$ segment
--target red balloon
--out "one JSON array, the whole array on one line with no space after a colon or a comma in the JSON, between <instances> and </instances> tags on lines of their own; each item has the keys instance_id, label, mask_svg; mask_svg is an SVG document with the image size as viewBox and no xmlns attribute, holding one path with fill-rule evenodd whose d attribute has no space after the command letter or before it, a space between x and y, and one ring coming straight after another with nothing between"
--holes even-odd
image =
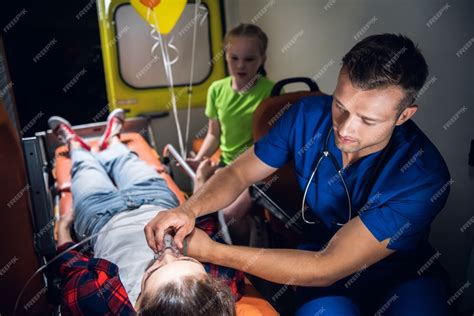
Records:
<instances>
[{"instance_id":1,"label":"red balloon","mask_svg":"<svg viewBox=\"0 0 474 316\"><path fill-rule=\"evenodd\" d=\"M146 6L152 9L158 5L160 4L161 0L140 0L141 3Z\"/></svg>"}]
</instances>

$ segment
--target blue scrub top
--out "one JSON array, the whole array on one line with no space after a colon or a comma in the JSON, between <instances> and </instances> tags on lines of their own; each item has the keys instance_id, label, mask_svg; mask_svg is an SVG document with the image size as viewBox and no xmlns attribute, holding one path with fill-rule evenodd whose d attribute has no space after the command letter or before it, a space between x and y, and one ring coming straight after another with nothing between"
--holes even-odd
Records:
<instances>
[{"instance_id":1,"label":"blue scrub top","mask_svg":"<svg viewBox=\"0 0 474 316\"><path fill-rule=\"evenodd\" d=\"M352 217L358 216L377 240L382 241L390 237L388 248L396 250L414 250L412 254L427 244L430 223L445 205L452 180L445 162L436 147L416 125L410 120L395 128L391 144L386 154L385 163L372 187L368 199L363 202L363 196L375 166L384 150L365 156L343 170L343 175L350 193L352 204ZM300 187L303 191L323 149L324 141L332 124L331 106L333 98L329 96L314 96L304 98L289 108L267 135L256 143L254 149L258 158L266 164L275 168L281 167L290 160L294 160L295 172ZM346 194L334 166L329 158L324 157L308 191L306 203L310 210L312 217L321 220L333 235L338 228L332 222L346 223L348 217L348 208ZM333 132L327 146L342 167L342 154L335 144ZM312 234L318 234L318 229L305 225L310 227Z\"/></svg>"}]
</instances>

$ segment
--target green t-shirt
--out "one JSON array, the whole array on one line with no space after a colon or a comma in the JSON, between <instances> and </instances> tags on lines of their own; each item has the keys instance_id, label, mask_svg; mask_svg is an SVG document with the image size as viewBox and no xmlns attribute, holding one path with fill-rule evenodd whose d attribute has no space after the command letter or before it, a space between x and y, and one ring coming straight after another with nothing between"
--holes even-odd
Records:
<instances>
[{"instance_id":1,"label":"green t-shirt","mask_svg":"<svg viewBox=\"0 0 474 316\"><path fill-rule=\"evenodd\" d=\"M221 131L220 140L221 160L225 165L229 164L241 154L253 145L252 124L252 117L255 110L262 101L269 96L274 85L273 82L264 77L260 77L255 85L245 92L237 92L231 88L231 78L230 76L223 79L213 82L208 91L206 108L205 113L208 118L219 120Z\"/></svg>"}]
</instances>

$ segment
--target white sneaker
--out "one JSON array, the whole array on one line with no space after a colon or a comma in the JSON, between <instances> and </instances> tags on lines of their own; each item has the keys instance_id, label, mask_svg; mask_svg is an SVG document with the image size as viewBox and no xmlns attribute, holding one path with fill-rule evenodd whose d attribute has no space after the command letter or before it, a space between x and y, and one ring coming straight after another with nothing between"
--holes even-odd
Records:
<instances>
[{"instance_id":1,"label":"white sneaker","mask_svg":"<svg viewBox=\"0 0 474 316\"><path fill-rule=\"evenodd\" d=\"M57 116L53 116L48 119L48 126L52 129L53 133L58 139L60 142L69 146L72 140L76 141L80 143L81 147L89 151L90 151L90 147L82 138L78 136L72 128L70 123L62 117Z\"/></svg>"},{"instance_id":2,"label":"white sneaker","mask_svg":"<svg viewBox=\"0 0 474 316\"><path fill-rule=\"evenodd\" d=\"M107 119L107 126L105 131L100 140L99 145L99 150L103 150L107 148L109 144L109 140L113 137L120 134L125 120L125 113L123 109L117 108L110 113Z\"/></svg>"}]
</instances>

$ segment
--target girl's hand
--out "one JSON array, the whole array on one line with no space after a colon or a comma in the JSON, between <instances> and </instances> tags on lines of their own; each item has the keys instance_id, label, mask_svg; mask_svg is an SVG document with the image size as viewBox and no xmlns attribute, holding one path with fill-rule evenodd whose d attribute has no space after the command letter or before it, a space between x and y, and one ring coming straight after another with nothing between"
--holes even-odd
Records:
<instances>
[{"instance_id":1,"label":"girl's hand","mask_svg":"<svg viewBox=\"0 0 474 316\"><path fill-rule=\"evenodd\" d=\"M199 165L205 158L198 158L194 157L192 158L186 158L185 160L191 168L195 171L196 171Z\"/></svg>"},{"instance_id":2,"label":"girl's hand","mask_svg":"<svg viewBox=\"0 0 474 316\"><path fill-rule=\"evenodd\" d=\"M196 178L201 178L204 182L208 180L220 167L219 167L218 163L213 162L210 158L205 158L199 165L196 171Z\"/></svg>"}]
</instances>

